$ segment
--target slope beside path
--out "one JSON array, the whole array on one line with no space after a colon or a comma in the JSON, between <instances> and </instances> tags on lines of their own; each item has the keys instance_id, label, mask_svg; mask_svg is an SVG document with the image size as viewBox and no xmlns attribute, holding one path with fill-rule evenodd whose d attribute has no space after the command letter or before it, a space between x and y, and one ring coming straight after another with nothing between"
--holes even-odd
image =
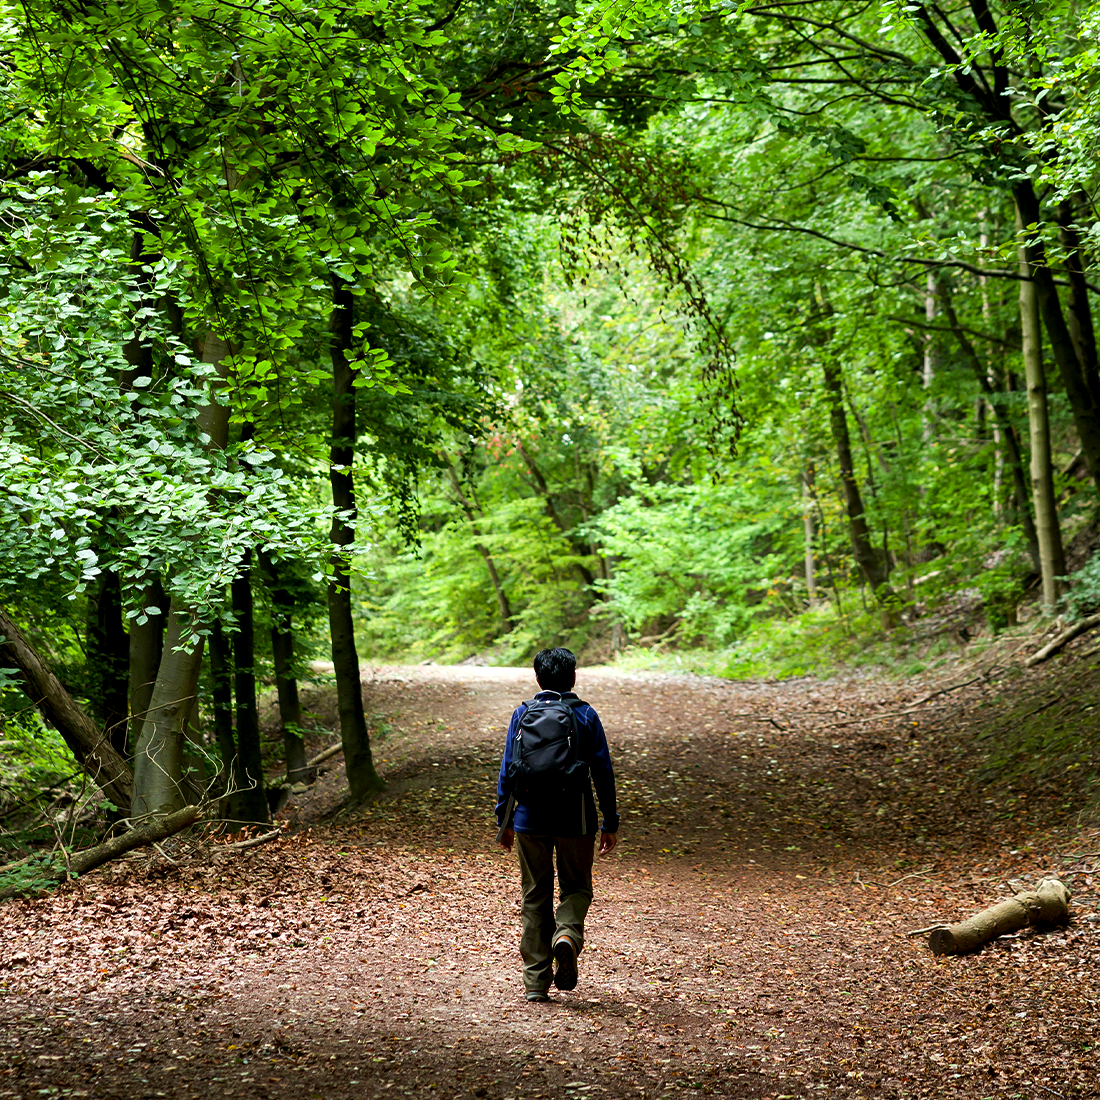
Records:
<instances>
[{"instance_id":1,"label":"slope beside path","mask_svg":"<svg viewBox=\"0 0 1100 1100\"><path fill-rule=\"evenodd\" d=\"M528 669L415 666L371 669L366 701L380 734L375 753L391 788L380 802L251 851L191 858L140 857L97 873L62 894L0 908L6 958L0 958L0 1096L189 1097L674 1097L1032 1097L1100 1095L1096 1039L1100 932L1089 897L1100 841L1086 826L1068 828L1062 794L1035 786L1006 813L1004 792L981 784L967 722L997 690L991 677L925 698L945 685L860 679L739 684L694 677L585 670L577 687L603 717L617 770L623 823L619 848L599 863L578 990L539 1007L522 1002L518 961L518 873L513 857L494 849L493 794L504 726L512 707L535 688ZM963 916L1008 891L1007 880L1050 870L1069 876L1084 903L1066 931L1003 940L966 959L935 959L908 930ZM303 826L340 791L338 767L292 815Z\"/></svg>"}]
</instances>

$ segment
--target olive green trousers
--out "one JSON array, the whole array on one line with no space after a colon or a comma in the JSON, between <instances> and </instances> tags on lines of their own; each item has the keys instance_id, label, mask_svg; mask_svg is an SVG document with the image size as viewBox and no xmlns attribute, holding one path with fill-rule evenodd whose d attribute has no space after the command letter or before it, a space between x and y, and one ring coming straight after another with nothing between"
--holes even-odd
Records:
<instances>
[{"instance_id":1,"label":"olive green trousers","mask_svg":"<svg viewBox=\"0 0 1100 1100\"><path fill-rule=\"evenodd\" d=\"M515 839L521 870L522 893L520 950L523 963L523 982L526 991L547 991L551 985L553 970L553 945L564 936L569 938L579 954L584 942L584 921L593 897L592 873L596 835L576 837L556 837L515 833ZM554 906L555 861L559 891L559 904Z\"/></svg>"}]
</instances>

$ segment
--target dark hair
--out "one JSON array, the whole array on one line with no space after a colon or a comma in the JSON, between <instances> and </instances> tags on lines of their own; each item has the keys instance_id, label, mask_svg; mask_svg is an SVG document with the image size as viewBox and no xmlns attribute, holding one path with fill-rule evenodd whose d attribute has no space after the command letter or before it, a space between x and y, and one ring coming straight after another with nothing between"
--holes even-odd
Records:
<instances>
[{"instance_id":1,"label":"dark hair","mask_svg":"<svg viewBox=\"0 0 1100 1100\"><path fill-rule=\"evenodd\" d=\"M542 689L565 693L573 688L575 681L576 657L572 652L564 648L542 649L534 658L533 666L538 683Z\"/></svg>"}]
</instances>

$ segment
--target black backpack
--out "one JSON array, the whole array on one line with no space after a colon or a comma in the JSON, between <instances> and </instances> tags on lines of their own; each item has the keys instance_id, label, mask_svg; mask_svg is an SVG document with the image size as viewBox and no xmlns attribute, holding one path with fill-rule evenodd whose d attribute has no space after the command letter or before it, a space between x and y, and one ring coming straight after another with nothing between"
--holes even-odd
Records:
<instances>
[{"instance_id":1,"label":"black backpack","mask_svg":"<svg viewBox=\"0 0 1100 1100\"><path fill-rule=\"evenodd\" d=\"M508 776L508 786L516 801L527 806L548 804L566 795L574 794L584 789L589 779L589 765L579 758L579 748L574 709L585 704L580 698L559 698L537 698L525 703L527 709L516 730Z\"/></svg>"}]
</instances>

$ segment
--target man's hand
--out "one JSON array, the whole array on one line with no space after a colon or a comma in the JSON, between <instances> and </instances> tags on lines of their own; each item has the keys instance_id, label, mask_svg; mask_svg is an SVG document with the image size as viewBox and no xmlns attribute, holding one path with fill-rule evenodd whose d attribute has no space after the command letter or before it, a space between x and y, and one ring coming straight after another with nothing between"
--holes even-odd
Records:
<instances>
[{"instance_id":1,"label":"man's hand","mask_svg":"<svg viewBox=\"0 0 1100 1100\"><path fill-rule=\"evenodd\" d=\"M617 840L617 834L612 832L605 832L601 831L600 842L598 852L600 856L607 854L615 847Z\"/></svg>"},{"instance_id":2,"label":"man's hand","mask_svg":"<svg viewBox=\"0 0 1100 1100\"><path fill-rule=\"evenodd\" d=\"M513 847L515 834L513 828L508 828L502 831L498 839L499 846L506 851L511 851Z\"/></svg>"}]
</instances>

